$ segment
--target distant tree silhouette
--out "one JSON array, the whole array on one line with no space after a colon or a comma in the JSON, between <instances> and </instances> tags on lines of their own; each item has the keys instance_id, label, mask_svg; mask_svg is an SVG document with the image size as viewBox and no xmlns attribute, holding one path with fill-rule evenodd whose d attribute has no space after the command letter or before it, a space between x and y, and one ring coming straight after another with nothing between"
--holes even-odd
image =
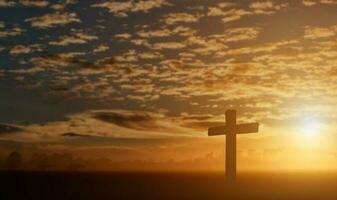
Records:
<instances>
[{"instance_id":1,"label":"distant tree silhouette","mask_svg":"<svg viewBox=\"0 0 337 200\"><path fill-rule=\"evenodd\" d=\"M18 152L13 152L11 153L10 153L5 163L5 169L12 170L16 170L21 169L22 165L22 157L20 153Z\"/></svg>"}]
</instances>

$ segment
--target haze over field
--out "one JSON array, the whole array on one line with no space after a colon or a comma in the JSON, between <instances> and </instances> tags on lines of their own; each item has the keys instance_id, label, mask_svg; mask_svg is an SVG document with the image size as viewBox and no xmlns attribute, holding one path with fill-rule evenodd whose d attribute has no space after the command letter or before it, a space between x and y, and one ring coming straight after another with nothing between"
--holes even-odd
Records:
<instances>
[{"instance_id":1,"label":"haze over field","mask_svg":"<svg viewBox=\"0 0 337 200\"><path fill-rule=\"evenodd\" d=\"M0 163L4 164L9 153L13 151L21 152L24 167L42 169L44 165L32 164L35 159L53 163L63 169L75 163L93 169L113 170L116 163L123 163L122 168L131 169L141 163L142 169L181 169L177 165L186 170L223 170L223 137L207 138L207 129L213 126L224 125L226 109L237 109L239 123L260 122L259 134L238 135L238 171L253 170L315 170L324 171L337 169L337 62L337 0L237 0L233 1L207 0L141 0L109 1L105 0L89 1L65 0L56 1L39 0L0 0ZM102 160L112 165L88 165ZM67 160L59 159L60 155L66 155Z\"/></svg>"}]
</instances>

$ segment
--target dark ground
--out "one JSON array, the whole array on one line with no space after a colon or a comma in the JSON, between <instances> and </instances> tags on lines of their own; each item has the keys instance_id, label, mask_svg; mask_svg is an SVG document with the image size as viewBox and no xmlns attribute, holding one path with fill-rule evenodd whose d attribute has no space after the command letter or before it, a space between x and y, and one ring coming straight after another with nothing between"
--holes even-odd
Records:
<instances>
[{"instance_id":1,"label":"dark ground","mask_svg":"<svg viewBox=\"0 0 337 200\"><path fill-rule=\"evenodd\" d=\"M236 185L226 185L225 182L224 174L220 173L138 173L96 172L0 172L0 200L25 199L46 199L51 200L55 199L59 200L68 199L74 200L91 199L99 200L110 199L122 200L127 199L155 199L161 200L165 199L176 200L180 199L184 200L191 199L195 200L202 199L209 200L222 199L239 200L243 199L252 200L262 200L266 199L275 200L281 199L294 200L310 199L321 200L337 200L337 173L255 173L251 173L239 174Z\"/></svg>"}]
</instances>

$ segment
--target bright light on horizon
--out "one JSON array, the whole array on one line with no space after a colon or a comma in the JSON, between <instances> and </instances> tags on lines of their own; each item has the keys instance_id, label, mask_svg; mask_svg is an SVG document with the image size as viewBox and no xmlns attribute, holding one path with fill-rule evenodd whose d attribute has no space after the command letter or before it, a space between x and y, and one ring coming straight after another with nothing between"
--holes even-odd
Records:
<instances>
[{"instance_id":1,"label":"bright light on horizon","mask_svg":"<svg viewBox=\"0 0 337 200\"><path fill-rule=\"evenodd\" d=\"M300 133L304 134L305 136L312 137L319 135L323 128L323 124L319 119L315 118L309 118L311 119L306 119L301 122L300 125L299 129Z\"/></svg>"}]
</instances>

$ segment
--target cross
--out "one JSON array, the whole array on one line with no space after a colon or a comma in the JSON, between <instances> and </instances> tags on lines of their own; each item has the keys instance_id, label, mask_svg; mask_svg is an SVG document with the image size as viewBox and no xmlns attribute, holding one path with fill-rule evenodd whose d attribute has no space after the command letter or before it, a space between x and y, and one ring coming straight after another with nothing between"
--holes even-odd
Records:
<instances>
[{"instance_id":1,"label":"cross","mask_svg":"<svg viewBox=\"0 0 337 200\"><path fill-rule=\"evenodd\" d=\"M226 180L229 182L235 182L236 176L236 134L258 133L259 124L258 123L236 124L236 110L227 110L226 113L226 125L224 126L212 127L208 129L208 136L211 136L226 135L226 153L225 158L226 162L225 164Z\"/></svg>"}]
</instances>

